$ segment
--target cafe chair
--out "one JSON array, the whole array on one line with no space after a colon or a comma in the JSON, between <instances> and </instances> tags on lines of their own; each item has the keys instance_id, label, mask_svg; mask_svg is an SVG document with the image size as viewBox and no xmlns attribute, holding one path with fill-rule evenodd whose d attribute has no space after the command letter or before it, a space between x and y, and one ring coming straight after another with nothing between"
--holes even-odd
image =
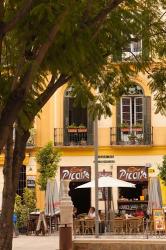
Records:
<instances>
[{"instance_id":1,"label":"cafe chair","mask_svg":"<svg viewBox=\"0 0 166 250\"><path fill-rule=\"evenodd\" d=\"M122 218L116 218L111 222L113 223L112 228L113 228L113 232L116 233L123 234L125 231L125 222L126 220Z\"/></svg>"},{"instance_id":2,"label":"cafe chair","mask_svg":"<svg viewBox=\"0 0 166 250\"><path fill-rule=\"evenodd\" d=\"M78 219L74 219L73 222L73 227L74 235L79 234L81 234L81 221Z\"/></svg>"},{"instance_id":3,"label":"cafe chair","mask_svg":"<svg viewBox=\"0 0 166 250\"><path fill-rule=\"evenodd\" d=\"M37 222L33 219L29 219L27 225L27 235L31 234L35 234L36 228L36 224Z\"/></svg>"},{"instance_id":4,"label":"cafe chair","mask_svg":"<svg viewBox=\"0 0 166 250\"><path fill-rule=\"evenodd\" d=\"M95 220L93 219L86 219L84 223L84 233L87 234L94 234L95 232Z\"/></svg>"},{"instance_id":5,"label":"cafe chair","mask_svg":"<svg viewBox=\"0 0 166 250\"><path fill-rule=\"evenodd\" d=\"M143 223L143 218L130 218L126 220L127 226L127 232L130 233L138 233L143 232L143 225L144 221Z\"/></svg>"}]
</instances>

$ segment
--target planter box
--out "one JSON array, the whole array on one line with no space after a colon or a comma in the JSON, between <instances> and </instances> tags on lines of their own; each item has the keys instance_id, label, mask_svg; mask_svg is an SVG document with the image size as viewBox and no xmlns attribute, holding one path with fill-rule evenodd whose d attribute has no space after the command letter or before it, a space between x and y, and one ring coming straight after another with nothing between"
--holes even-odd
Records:
<instances>
[{"instance_id":1,"label":"planter box","mask_svg":"<svg viewBox=\"0 0 166 250\"><path fill-rule=\"evenodd\" d=\"M141 128L132 128L132 130L138 132L142 132L143 129Z\"/></svg>"},{"instance_id":2,"label":"planter box","mask_svg":"<svg viewBox=\"0 0 166 250\"><path fill-rule=\"evenodd\" d=\"M128 132L130 129L131 128L120 128L122 132Z\"/></svg>"},{"instance_id":3,"label":"planter box","mask_svg":"<svg viewBox=\"0 0 166 250\"><path fill-rule=\"evenodd\" d=\"M77 133L77 128L68 128L68 133Z\"/></svg>"},{"instance_id":4,"label":"planter box","mask_svg":"<svg viewBox=\"0 0 166 250\"><path fill-rule=\"evenodd\" d=\"M86 133L87 132L87 128L78 128L77 131L78 129L78 133Z\"/></svg>"},{"instance_id":5,"label":"planter box","mask_svg":"<svg viewBox=\"0 0 166 250\"><path fill-rule=\"evenodd\" d=\"M85 140L81 140L80 143L80 145L84 146L87 145L87 141Z\"/></svg>"}]
</instances>

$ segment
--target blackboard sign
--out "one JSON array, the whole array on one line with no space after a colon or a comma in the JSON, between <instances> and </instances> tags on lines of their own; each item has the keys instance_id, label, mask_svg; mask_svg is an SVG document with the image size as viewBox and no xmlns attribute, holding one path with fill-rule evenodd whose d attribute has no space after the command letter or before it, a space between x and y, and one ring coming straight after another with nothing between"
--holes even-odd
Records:
<instances>
[{"instance_id":1,"label":"blackboard sign","mask_svg":"<svg viewBox=\"0 0 166 250\"><path fill-rule=\"evenodd\" d=\"M35 188L35 176L27 176L27 187L30 188Z\"/></svg>"}]
</instances>

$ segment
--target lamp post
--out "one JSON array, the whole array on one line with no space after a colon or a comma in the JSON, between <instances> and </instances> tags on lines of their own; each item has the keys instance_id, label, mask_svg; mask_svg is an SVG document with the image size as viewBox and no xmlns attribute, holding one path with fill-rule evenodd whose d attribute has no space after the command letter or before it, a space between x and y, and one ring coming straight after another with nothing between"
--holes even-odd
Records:
<instances>
[{"instance_id":1,"label":"lamp post","mask_svg":"<svg viewBox=\"0 0 166 250\"><path fill-rule=\"evenodd\" d=\"M96 116L94 123L94 150L95 154L94 158L95 168L95 237L98 238L99 236L99 224L98 217L99 219L98 212L98 117Z\"/></svg>"}]
</instances>

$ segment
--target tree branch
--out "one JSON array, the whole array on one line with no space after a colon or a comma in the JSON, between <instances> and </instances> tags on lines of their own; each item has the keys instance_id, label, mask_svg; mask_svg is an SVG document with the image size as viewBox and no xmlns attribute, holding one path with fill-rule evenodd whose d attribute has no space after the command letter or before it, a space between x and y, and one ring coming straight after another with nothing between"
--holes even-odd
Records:
<instances>
[{"instance_id":1,"label":"tree branch","mask_svg":"<svg viewBox=\"0 0 166 250\"><path fill-rule=\"evenodd\" d=\"M5 22L1 28L0 32L0 36L4 36L7 32L11 31L23 17L27 14L30 9L32 5L32 3L36 0L25 0L22 5L22 7L16 14L13 18L13 19L6 23Z\"/></svg>"},{"instance_id":2,"label":"tree branch","mask_svg":"<svg viewBox=\"0 0 166 250\"><path fill-rule=\"evenodd\" d=\"M20 81L20 83L16 89L11 93L8 99L8 101L3 110L0 117L0 134L3 135L0 140L0 153L6 141L8 134L9 129L9 125L13 124L21 107L24 103L24 101L33 83L33 79L39 67L43 61L45 56L46 56L48 50L54 42L55 38L57 35L66 16L68 12L66 9L56 20L51 31L49 33L47 40L40 48L35 60L32 63Z\"/></svg>"},{"instance_id":3,"label":"tree branch","mask_svg":"<svg viewBox=\"0 0 166 250\"><path fill-rule=\"evenodd\" d=\"M36 58L36 63L41 64L42 60L43 62L44 57L48 50L51 46L54 41L55 38L59 31L61 27L62 22L63 23L66 16L68 12L68 10L65 10L59 17L55 22L52 29L49 34L48 37L47 42L44 43L39 49L39 51Z\"/></svg>"},{"instance_id":4,"label":"tree branch","mask_svg":"<svg viewBox=\"0 0 166 250\"><path fill-rule=\"evenodd\" d=\"M98 15L92 20L90 25L95 28L96 28L95 32L93 36L93 40L96 37L102 26L106 19L108 14L123 2L126 0L110 0L106 7L100 11Z\"/></svg>"},{"instance_id":5,"label":"tree branch","mask_svg":"<svg viewBox=\"0 0 166 250\"><path fill-rule=\"evenodd\" d=\"M108 14L113 10L119 5L126 0L110 0L106 7L100 11L96 17L91 21L91 25L94 26L98 25L100 26L105 20Z\"/></svg>"},{"instance_id":6,"label":"tree branch","mask_svg":"<svg viewBox=\"0 0 166 250\"><path fill-rule=\"evenodd\" d=\"M35 112L33 119L37 114L47 102L50 98L55 92L58 88L62 86L66 83L71 79L71 76L64 75L62 74L55 82L55 78L56 79L54 75L53 75L47 88L36 100L37 101L35 101L38 108L37 109L36 114Z\"/></svg>"}]
</instances>

